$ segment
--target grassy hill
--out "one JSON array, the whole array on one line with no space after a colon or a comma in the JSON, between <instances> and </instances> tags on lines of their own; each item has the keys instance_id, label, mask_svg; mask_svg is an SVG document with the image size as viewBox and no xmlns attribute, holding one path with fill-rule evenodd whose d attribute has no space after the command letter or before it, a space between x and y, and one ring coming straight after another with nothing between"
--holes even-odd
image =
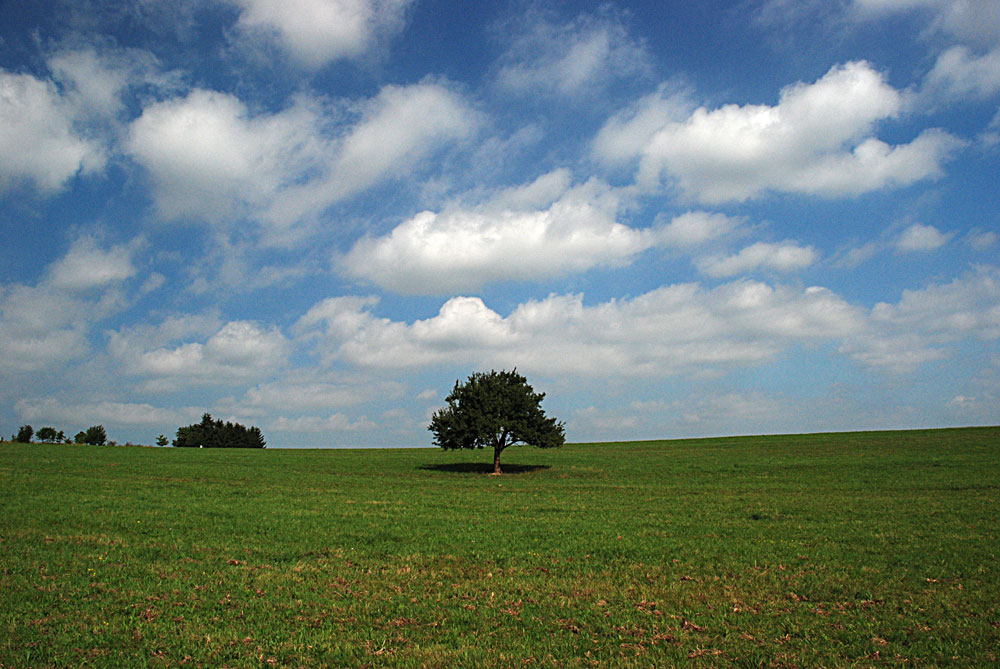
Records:
<instances>
[{"instance_id":1,"label":"grassy hill","mask_svg":"<svg viewBox=\"0 0 1000 669\"><path fill-rule=\"evenodd\" d=\"M556 451L508 449L503 477L488 476L491 453L430 450L208 450L3 444L0 451L0 667L95 666L625 666L996 665L1000 634L1000 428L965 429L568 445Z\"/></svg>"}]
</instances>

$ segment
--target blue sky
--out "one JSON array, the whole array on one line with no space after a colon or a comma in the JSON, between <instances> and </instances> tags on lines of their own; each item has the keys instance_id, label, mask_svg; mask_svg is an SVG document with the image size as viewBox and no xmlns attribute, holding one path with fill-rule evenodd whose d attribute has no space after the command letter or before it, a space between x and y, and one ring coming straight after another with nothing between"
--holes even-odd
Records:
<instances>
[{"instance_id":1,"label":"blue sky","mask_svg":"<svg viewBox=\"0 0 1000 669\"><path fill-rule=\"evenodd\" d=\"M454 2L435 0L70 0L0 4L0 427L6 435L25 423L76 432L98 422L119 442L149 443L204 413L261 427L271 447L429 445L426 423L455 383L475 371L516 367L538 389L573 441L988 424L1000 419L1000 3L993 0L749 0L734 2Z\"/></svg>"}]
</instances>

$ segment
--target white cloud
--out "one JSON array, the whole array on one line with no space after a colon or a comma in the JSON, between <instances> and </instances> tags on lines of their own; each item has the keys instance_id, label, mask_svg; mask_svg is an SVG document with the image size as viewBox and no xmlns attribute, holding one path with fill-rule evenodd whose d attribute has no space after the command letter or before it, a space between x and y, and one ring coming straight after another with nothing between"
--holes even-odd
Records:
<instances>
[{"instance_id":1,"label":"white cloud","mask_svg":"<svg viewBox=\"0 0 1000 669\"><path fill-rule=\"evenodd\" d=\"M446 301L436 316L408 323L374 316L377 298L332 298L316 304L293 328L302 343L311 343L324 365L345 364L374 369L412 369L445 366L517 367L527 373L560 376L604 378L657 377L681 374L703 377L730 369L767 363L789 347L805 343L839 343L840 352L865 366L896 373L910 372L922 364L950 357L956 344L970 338L991 341L1000 338L1000 269L983 266L946 284L905 291L896 304L880 303L869 311L853 306L826 288L812 287L802 290L742 279L709 290L696 284L673 284L633 298L585 306L581 295L556 295L522 304L505 317L489 308L479 297L457 297Z\"/></svg>"},{"instance_id":2,"label":"white cloud","mask_svg":"<svg viewBox=\"0 0 1000 669\"><path fill-rule=\"evenodd\" d=\"M942 0L853 0L853 8L861 14L875 16L899 11L910 10L917 8L934 7L942 5Z\"/></svg>"},{"instance_id":3,"label":"white cloud","mask_svg":"<svg viewBox=\"0 0 1000 669\"><path fill-rule=\"evenodd\" d=\"M0 367L13 371L30 371L44 369L82 357L88 352L87 329L89 322L86 304L73 298L65 293L46 286L34 287L16 285L0 288L0 348L4 349L0 360Z\"/></svg>"},{"instance_id":4,"label":"white cloud","mask_svg":"<svg viewBox=\"0 0 1000 669\"><path fill-rule=\"evenodd\" d=\"M90 237L80 237L66 254L46 268L41 281L35 286L16 284L0 287L0 368L12 371L31 371L45 369L81 358L91 351L88 336L92 326L104 318L121 310L126 305L126 299L118 284L136 274L131 258L135 245L123 245L104 250Z\"/></svg>"},{"instance_id":5,"label":"white cloud","mask_svg":"<svg viewBox=\"0 0 1000 669\"><path fill-rule=\"evenodd\" d=\"M1000 269L988 266L981 266L946 284L934 284L922 289L905 291L897 304L879 303L872 309L868 328L861 336L849 338L841 348L843 352L868 365L899 373L911 372L922 363L947 357L951 352L949 345L970 337L982 340L1000 339Z\"/></svg>"},{"instance_id":6,"label":"white cloud","mask_svg":"<svg viewBox=\"0 0 1000 669\"><path fill-rule=\"evenodd\" d=\"M915 335L900 334L898 335L873 335L857 338L841 346L840 351L848 355L867 366L898 374L904 374L912 372L923 364L946 358L949 352L943 348L931 345L925 338Z\"/></svg>"},{"instance_id":7,"label":"white cloud","mask_svg":"<svg viewBox=\"0 0 1000 669\"><path fill-rule=\"evenodd\" d=\"M82 237L75 242L67 254L49 268L49 283L56 288L72 291L81 291L105 287L132 277L136 272L132 262L132 249L124 245L118 245L106 250L99 248L92 237Z\"/></svg>"},{"instance_id":8,"label":"white cloud","mask_svg":"<svg viewBox=\"0 0 1000 669\"><path fill-rule=\"evenodd\" d=\"M339 263L344 273L401 293L437 294L475 289L487 282L510 280L535 280L587 270L598 265L622 265L636 254L658 243L656 231L633 229L615 221L620 199L615 192L596 180L570 189L564 174L546 175L526 187L501 192L494 201L473 209L452 209L439 213L424 211L399 225L385 237L361 239ZM521 209L518 205L541 205L544 209ZM555 202L544 202L557 195Z\"/></svg>"},{"instance_id":9,"label":"white cloud","mask_svg":"<svg viewBox=\"0 0 1000 669\"><path fill-rule=\"evenodd\" d=\"M172 426L188 423L200 416L199 410L191 408L170 409L153 406L147 403L127 403L107 401L102 402L66 403L54 398L20 399L15 405L15 410L24 421L43 421L54 424L67 423L80 427L98 424L104 425L157 427Z\"/></svg>"},{"instance_id":10,"label":"white cloud","mask_svg":"<svg viewBox=\"0 0 1000 669\"><path fill-rule=\"evenodd\" d=\"M130 88L153 89L159 91L172 91L178 87L180 78L179 73L162 71L159 62L152 53L139 49L119 49L88 47L70 48L55 51L48 56L46 63L54 78L61 86L63 98L71 105L76 115L90 121L113 120L124 111L123 93Z\"/></svg>"},{"instance_id":11,"label":"white cloud","mask_svg":"<svg viewBox=\"0 0 1000 669\"><path fill-rule=\"evenodd\" d=\"M908 226L900 232L898 227L894 226L884 233L879 239L867 242L859 246L842 250L834 262L835 266L852 268L870 260L881 253L895 251L899 253L929 252L940 248L954 238L955 233L943 233L933 226L915 223ZM975 243L979 238L971 234L965 240L976 249ZM989 236L982 238L982 243L989 243Z\"/></svg>"},{"instance_id":12,"label":"white cloud","mask_svg":"<svg viewBox=\"0 0 1000 669\"><path fill-rule=\"evenodd\" d=\"M609 15L598 17L582 16L567 24L557 25L533 11L526 19L527 26L520 35L513 38L503 58L504 63L497 76L498 84L502 89L521 95L557 95L573 97L583 95L593 95L614 80L644 75L649 69L649 56L644 45L631 39L622 23L615 17Z\"/></svg>"},{"instance_id":13,"label":"white cloud","mask_svg":"<svg viewBox=\"0 0 1000 669\"><path fill-rule=\"evenodd\" d=\"M371 51L380 39L393 35L403 28L406 10L413 0L285 0L278 2L267 0L233 0L241 9L237 27L245 33L275 39L298 63L311 68L316 68L338 59L358 57Z\"/></svg>"},{"instance_id":14,"label":"white cloud","mask_svg":"<svg viewBox=\"0 0 1000 669\"><path fill-rule=\"evenodd\" d=\"M56 192L76 175L91 173L102 169L106 161L105 149L97 142L80 133L75 124L77 110L65 99L51 82L38 79L29 74L13 74L0 69L0 192L22 182L30 182L41 191Z\"/></svg>"},{"instance_id":15,"label":"white cloud","mask_svg":"<svg viewBox=\"0 0 1000 669\"><path fill-rule=\"evenodd\" d=\"M581 295L557 295L523 304L505 318L487 307L480 298L459 297L448 300L435 317L408 323L374 317L375 298L332 298L319 303L297 323L295 330L315 343L317 353L326 365L339 361L371 368L415 368L441 365L514 366L533 373L593 376L658 376L760 364L794 342L842 338L863 327L863 314L826 289L812 287L803 291L744 280L707 290L694 283L669 286L630 299L585 306Z\"/></svg>"},{"instance_id":16,"label":"white cloud","mask_svg":"<svg viewBox=\"0 0 1000 669\"><path fill-rule=\"evenodd\" d=\"M284 111L271 115L251 116L244 104L232 95L195 89L183 99L174 99L149 105L132 125L125 149L149 171L156 185L155 202L160 215L167 219L193 217L215 220L246 213L268 205L282 187L306 175L318 166L327 147L318 134L318 119L312 107L303 101Z\"/></svg>"},{"instance_id":17,"label":"white cloud","mask_svg":"<svg viewBox=\"0 0 1000 669\"><path fill-rule=\"evenodd\" d=\"M953 99L986 99L1000 92L1000 47L979 56L974 55L970 49L962 45L952 47L940 55L931 71L927 75L924 80L922 94L926 98L941 96Z\"/></svg>"},{"instance_id":18,"label":"white cloud","mask_svg":"<svg viewBox=\"0 0 1000 669\"><path fill-rule=\"evenodd\" d=\"M854 268L868 261L884 250L886 244L882 241L871 241L860 246L847 249L843 251L834 263L836 267L850 268Z\"/></svg>"},{"instance_id":19,"label":"white cloud","mask_svg":"<svg viewBox=\"0 0 1000 669\"><path fill-rule=\"evenodd\" d=\"M127 74L120 69L111 69L102 62L96 50L91 48L74 51L63 51L50 56L47 63L55 78L63 84L77 100L80 107L95 115L114 116L122 106L120 93L127 83Z\"/></svg>"},{"instance_id":20,"label":"white cloud","mask_svg":"<svg viewBox=\"0 0 1000 669\"><path fill-rule=\"evenodd\" d=\"M375 98L363 104L363 115L359 122L349 129L337 146L327 177L290 191L286 199L271 216L279 221L294 216L302 201L326 204L354 195L383 179L406 175L442 146L469 138L481 123L480 116L461 96L440 83L426 82L407 86L385 86Z\"/></svg>"},{"instance_id":21,"label":"white cloud","mask_svg":"<svg viewBox=\"0 0 1000 669\"><path fill-rule=\"evenodd\" d=\"M267 428L276 432L309 433L369 432L378 429L378 425L363 416L354 418L342 413L335 413L325 417L308 416L294 417L280 416L267 422Z\"/></svg>"},{"instance_id":22,"label":"white cloud","mask_svg":"<svg viewBox=\"0 0 1000 669\"><path fill-rule=\"evenodd\" d=\"M699 270L712 277L727 277L760 269L767 269L782 272L791 272L806 268L814 263L818 257L817 251L812 247L803 247L789 240L778 244L759 242L745 248L735 255L724 257L705 257L698 262Z\"/></svg>"},{"instance_id":23,"label":"white cloud","mask_svg":"<svg viewBox=\"0 0 1000 669\"><path fill-rule=\"evenodd\" d=\"M348 384L311 381L304 382L284 380L257 385L246 392L243 404L254 408L277 409L286 411L310 409L327 409L337 407L353 406L373 399L379 389L370 383L352 385Z\"/></svg>"},{"instance_id":24,"label":"white cloud","mask_svg":"<svg viewBox=\"0 0 1000 669\"><path fill-rule=\"evenodd\" d=\"M439 146L470 135L478 118L459 96L440 84L426 83L403 87L387 86L373 99L364 104L361 119L338 136L327 126L319 102L300 96L288 109L272 114L253 114L233 95L196 89L184 98L152 104L132 125L126 148L131 155L148 170L155 184L155 204L161 216L168 219L189 217L213 221L247 218L264 223L279 242L295 224L306 223L331 204L364 190L383 179L405 175Z\"/></svg>"},{"instance_id":25,"label":"white cloud","mask_svg":"<svg viewBox=\"0 0 1000 669\"><path fill-rule=\"evenodd\" d=\"M977 251L985 251L995 246L1000 240L1000 235L993 231L986 231L973 229L966 235L965 240L968 245Z\"/></svg>"},{"instance_id":26,"label":"white cloud","mask_svg":"<svg viewBox=\"0 0 1000 669\"><path fill-rule=\"evenodd\" d=\"M896 242L896 249L901 252L923 252L935 250L947 244L954 235L950 233L946 234L939 231L935 227L918 223L910 226L902 232Z\"/></svg>"},{"instance_id":27,"label":"white cloud","mask_svg":"<svg viewBox=\"0 0 1000 669\"><path fill-rule=\"evenodd\" d=\"M108 350L121 364L124 372L131 375L149 377L154 381L149 385L169 388L223 384L258 379L265 375L274 373L286 364L289 349L287 340L274 326L265 329L254 323L246 321L232 321L224 325L204 342L187 342L177 346L146 348L146 336L129 337L129 333L111 333Z\"/></svg>"},{"instance_id":28,"label":"white cloud","mask_svg":"<svg viewBox=\"0 0 1000 669\"><path fill-rule=\"evenodd\" d=\"M572 422L574 432L594 433L612 438L621 433L622 425L635 426L639 432L651 435L678 434L693 436L707 432L717 435L756 432L774 432L779 425L785 429L801 429L801 425L788 420L790 416L799 416L798 403L786 397L774 397L759 391L719 391L706 393L689 390L679 399L636 401L609 409L589 407L576 413Z\"/></svg>"},{"instance_id":29,"label":"white cloud","mask_svg":"<svg viewBox=\"0 0 1000 669\"><path fill-rule=\"evenodd\" d=\"M1000 41L1000 2L996 0L853 0L852 7L854 15L863 20L876 19L891 13L905 12L920 9L928 11L931 18L930 29L969 44L978 45L997 45Z\"/></svg>"},{"instance_id":30,"label":"white cloud","mask_svg":"<svg viewBox=\"0 0 1000 669\"><path fill-rule=\"evenodd\" d=\"M617 113L608 120L597 134L592 144L592 152L599 161L611 165L627 163L636 160L659 130L672 123L682 122L689 117L694 108L687 92L676 90L667 84L662 84L657 91L642 98L633 105Z\"/></svg>"},{"instance_id":31,"label":"white cloud","mask_svg":"<svg viewBox=\"0 0 1000 669\"><path fill-rule=\"evenodd\" d=\"M642 149L638 177L639 183L648 188L657 188L664 174L673 180L687 197L708 203L746 200L774 190L826 196L854 195L885 187L903 185L942 174L941 164L963 143L941 130L926 130L910 143L893 147L869 135L878 121L896 116L902 107L902 96L865 62L853 62L832 68L824 77L812 84L799 83L783 89L778 105L729 105L713 110L699 108L684 122L671 122L659 129Z\"/></svg>"},{"instance_id":32,"label":"white cloud","mask_svg":"<svg viewBox=\"0 0 1000 669\"><path fill-rule=\"evenodd\" d=\"M991 148L1000 145L1000 109L992 119L986 130L982 132L979 139L983 146Z\"/></svg>"},{"instance_id":33,"label":"white cloud","mask_svg":"<svg viewBox=\"0 0 1000 669\"><path fill-rule=\"evenodd\" d=\"M663 226L659 234L664 244L668 246L685 247L697 246L730 233L742 224L742 219L730 217L723 214L700 211L691 211L673 218L670 222Z\"/></svg>"},{"instance_id":34,"label":"white cloud","mask_svg":"<svg viewBox=\"0 0 1000 669\"><path fill-rule=\"evenodd\" d=\"M916 331L943 341L952 341L963 336L973 336L984 340L1000 338L1000 269L988 266L981 266L946 284L934 284L922 289L904 291L899 302L895 304L879 303L872 309L872 316L877 322L887 324L900 331L909 332Z\"/></svg>"}]
</instances>

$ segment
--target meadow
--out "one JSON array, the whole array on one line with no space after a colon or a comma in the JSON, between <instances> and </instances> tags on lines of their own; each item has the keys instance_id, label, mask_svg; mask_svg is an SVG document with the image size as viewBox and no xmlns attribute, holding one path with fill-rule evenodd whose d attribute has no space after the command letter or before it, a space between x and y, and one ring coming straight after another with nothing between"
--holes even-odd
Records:
<instances>
[{"instance_id":1,"label":"meadow","mask_svg":"<svg viewBox=\"0 0 1000 669\"><path fill-rule=\"evenodd\" d=\"M504 453L504 476L489 476L491 453L432 450L231 450L0 444L0 667L124 666L485 667L538 666L996 666L1000 640L1000 428L957 429L568 445L555 451L512 447Z\"/></svg>"}]
</instances>

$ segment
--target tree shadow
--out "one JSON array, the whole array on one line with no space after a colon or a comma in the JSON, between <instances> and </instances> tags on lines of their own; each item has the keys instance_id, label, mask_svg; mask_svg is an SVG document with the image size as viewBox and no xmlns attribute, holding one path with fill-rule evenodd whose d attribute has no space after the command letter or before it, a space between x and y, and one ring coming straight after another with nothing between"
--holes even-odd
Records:
<instances>
[{"instance_id":1,"label":"tree shadow","mask_svg":"<svg viewBox=\"0 0 1000 669\"><path fill-rule=\"evenodd\" d=\"M464 462L462 463L432 464L420 465L418 469L425 471L466 474L493 474L493 463L474 463ZM501 463L502 475L510 475L526 474L549 469L550 465L527 465L507 464Z\"/></svg>"}]
</instances>

